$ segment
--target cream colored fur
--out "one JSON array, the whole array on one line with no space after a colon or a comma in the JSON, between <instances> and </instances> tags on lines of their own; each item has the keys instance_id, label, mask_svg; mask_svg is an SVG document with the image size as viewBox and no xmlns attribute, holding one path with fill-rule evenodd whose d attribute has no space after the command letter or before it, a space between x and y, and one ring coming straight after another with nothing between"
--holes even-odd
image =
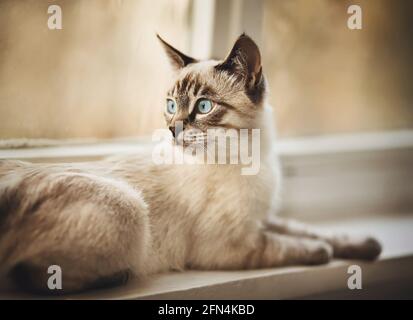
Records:
<instances>
[{"instance_id":1,"label":"cream colored fur","mask_svg":"<svg viewBox=\"0 0 413 320\"><path fill-rule=\"evenodd\" d=\"M372 237L355 240L344 237L325 236L288 221L276 219L269 222L266 218L274 213L279 202L280 174L278 162L272 149L273 135L271 108L265 105L265 100L253 105L234 76L215 74L211 70L219 62L209 62L204 64L192 63L176 73L176 82L190 72L200 81L215 89L217 95L239 109L227 113L219 120L240 128L261 128L261 165L258 175L246 176L240 174L240 165L154 165L150 149L136 156L118 156L95 162L64 164L33 164L15 161L0 161L0 274L11 273L24 280L33 288L47 291L47 267L52 264L61 266L63 273L63 292L77 291L107 283L123 281L128 271L138 277L171 270L200 269L240 269L274 267L296 264L318 264L328 262L333 255L340 257L374 259L380 252L380 246ZM173 120L166 116L168 124Z\"/></svg>"}]
</instances>

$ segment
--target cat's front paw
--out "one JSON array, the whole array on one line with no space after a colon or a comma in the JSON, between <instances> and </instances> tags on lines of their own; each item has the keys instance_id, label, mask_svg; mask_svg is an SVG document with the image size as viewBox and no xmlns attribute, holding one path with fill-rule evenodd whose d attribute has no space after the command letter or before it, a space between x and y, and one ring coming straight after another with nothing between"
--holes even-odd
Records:
<instances>
[{"instance_id":1,"label":"cat's front paw","mask_svg":"<svg viewBox=\"0 0 413 320\"><path fill-rule=\"evenodd\" d=\"M373 260L377 259L383 249L379 241L372 237L361 237L341 236L334 239L333 243L334 253L334 257L338 258L347 259Z\"/></svg>"}]
</instances>

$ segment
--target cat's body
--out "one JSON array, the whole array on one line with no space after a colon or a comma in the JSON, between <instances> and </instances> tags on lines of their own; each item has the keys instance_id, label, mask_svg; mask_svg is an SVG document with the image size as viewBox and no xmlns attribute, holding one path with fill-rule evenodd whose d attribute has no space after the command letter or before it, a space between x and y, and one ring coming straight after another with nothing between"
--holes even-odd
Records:
<instances>
[{"instance_id":1,"label":"cat's body","mask_svg":"<svg viewBox=\"0 0 413 320\"><path fill-rule=\"evenodd\" d=\"M169 55L179 71L169 95L180 109L165 115L169 127L173 129L179 116L188 130L196 128L203 131L210 127L261 129L260 169L257 175L241 175L241 165L227 164L155 164L150 149L137 156L121 156L90 163L58 164L33 164L14 161L0 161L0 274L11 273L18 280L37 289L47 290L47 266L60 265L63 273L63 290L67 292L122 281L128 271L139 276L170 270L199 269L236 269L257 268L297 264L315 264L327 262L332 256L373 259L380 253L380 245L372 238L356 239L321 235L282 220L264 221L267 215L274 213L280 186L280 177L277 160L271 147L273 131L269 107L265 106L265 84L262 74L258 49L249 37L241 36L227 59L223 62L200 63L182 54L163 42ZM199 95L213 100L214 107L209 114L193 114Z\"/></svg>"},{"instance_id":2,"label":"cat's body","mask_svg":"<svg viewBox=\"0 0 413 320\"><path fill-rule=\"evenodd\" d=\"M77 261L86 261L100 269L116 260L113 271L131 270L140 276L170 270L181 270L189 268L208 269L220 268L229 269L240 269L239 261L231 262L232 249L224 247L225 240L241 244L247 233L245 229L255 228L256 218L264 219L271 210L276 193L279 176L276 159L269 154L262 160L259 175L246 176L240 175L240 165L155 165L150 157L153 149L149 148L137 156L119 156L89 163L55 164L35 164L11 161L0 161L0 189L2 196L2 221L13 221L7 228L0 241L0 253L14 252L12 256L0 256L2 262L9 260L12 265L7 265L7 270L19 263L30 263L32 256L36 260L44 260L43 271L50 265L61 265L64 274L79 271ZM74 248L73 259L66 268L59 257L53 257L50 252L64 250L65 246ZM98 263L92 258L97 248L104 249L102 262ZM33 232L47 233L43 245L31 236ZM43 219L51 221L46 231L41 223ZM90 246L84 253L79 249L80 245ZM117 202L108 210L106 203ZM84 226L84 231L76 225L77 221ZM10 215L18 215L20 219L10 219ZM120 204L127 201L132 203L125 207ZM100 242L104 236L110 243ZM108 214L113 221L105 221ZM126 244L117 237L125 237ZM108 250L114 244L115 250ZM134 233L123 232L129 229ZM64 202L61 207L55 205Z\"/></svg>"}]
</instances>

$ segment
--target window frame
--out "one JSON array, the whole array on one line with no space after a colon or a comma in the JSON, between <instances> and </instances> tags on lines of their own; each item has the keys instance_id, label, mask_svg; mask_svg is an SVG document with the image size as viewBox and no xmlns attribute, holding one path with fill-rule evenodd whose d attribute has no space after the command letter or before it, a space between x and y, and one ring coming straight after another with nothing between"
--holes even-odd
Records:
<instances>
[{"instance_id":1,"label":"window frame","mask_svg":"<svg viewBox=\"0 0 413 320\"><path fill-rule=\"evenodd\" d=\"M209 58L221 58L226 56L231 48L230 46L238 36L245 32L249 35L261 46L262 24L264 5L264 0L231 0L225 1L211 0L207 1L201 0L194 0L192 11L192 33L190 41L190 54L198 58L204 59Z\"/></svg>"}]
</instances>

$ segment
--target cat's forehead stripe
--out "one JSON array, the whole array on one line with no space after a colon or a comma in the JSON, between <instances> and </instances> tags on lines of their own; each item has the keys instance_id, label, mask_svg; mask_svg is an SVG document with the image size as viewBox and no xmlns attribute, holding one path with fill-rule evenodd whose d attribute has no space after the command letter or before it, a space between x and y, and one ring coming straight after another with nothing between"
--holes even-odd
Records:
<instances>
[{"instance_id":1,"label":"cat's forehead stripe","mask_svg":"<svg viewBox=\"0 0 413 320\"><path fill-rule=\"evenodd\" d=\"M197 96L199 91L201 87L201 85L200 81L196 81L194 87L193 92L194 96Z\"/></svg>"},{"instance_id":2,"label":"cat's forehead stripe","mask_svg":"<svg viewBox=\"0 0 413 320\"><path fill-rule=\"evenodd\" d=\"M191 91L195 92L199 91L201 85L198 78L190 73L187 73L183 78L178 80L175 84L173 88L167 93L174 96L179 96L188 95Z\"/></svg>"},{"instance_id":3,"label":"cat's forehead stripe","mask_svg":"<svg viewBox=\"0 0 413 320\"><path fill-rule=\"evenodd\" d=\"M176 83L176 95L182 95L186 94L190 85L193 80L193 77L190 72L181 79Z\"/></svg>"},{"instance_id":4,"label":"cat's forehead stripe","mask_svg":"<svg viewBox=\"0 0 413 320\"><path fill-rule=\"evenodd\" d=\"M212 87L205 83L199 75L188 73L181 79L177 81L172 89L168 91L168 95L176 96L181 96L185 95L187 96L192 94L194 97L201 96L212 96L216 95L216 91Z\"/></svg>"},{"instance_id":5,"label":"cat's forehead stripe","mask_svg":"<svg viewBox=\"0 0 413 320\"><path fill-rule=\"evenodd\" d=\"M204 85L202 89L200 95L203 96L212 96L216 94L216 93L210 86Z\"/></svg>"}]
</instances>

